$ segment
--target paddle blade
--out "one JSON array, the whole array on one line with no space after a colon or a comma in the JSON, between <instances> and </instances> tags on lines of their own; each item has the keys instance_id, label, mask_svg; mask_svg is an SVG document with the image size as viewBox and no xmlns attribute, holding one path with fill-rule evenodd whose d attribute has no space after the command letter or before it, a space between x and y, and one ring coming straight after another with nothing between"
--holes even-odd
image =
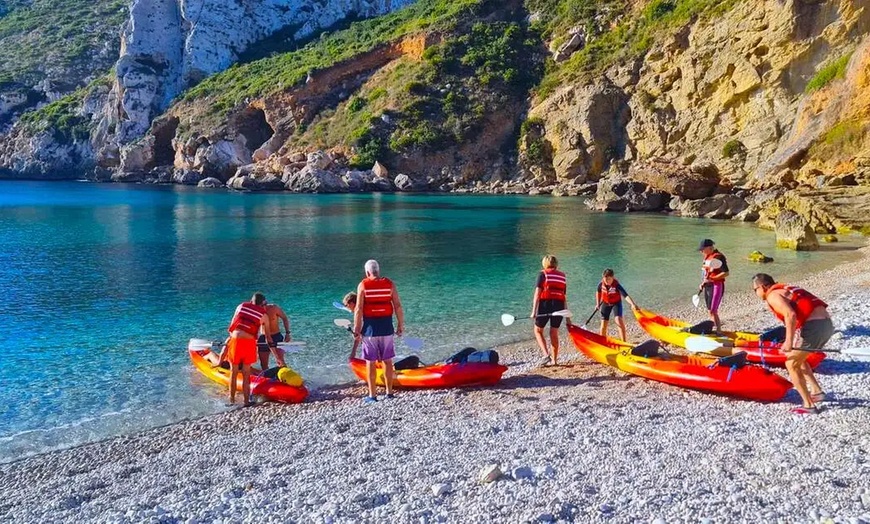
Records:
<instances>
[{"instance_id":1,"label":"paddle blade","mask_svg":"<svg viewBox=\"0 0 870 524\"><path fill-rule=\"evenodd\" d=\"M549 315L555 317L559 317L572 318L573 315L571 311L566 309L565 309L554 312Z\"/></svg>"},{"instance_id":2,"label":"paddle blade","mask_svg":"<svg viewBox=\"0 0 870 524\"><path fill-rule=\"evenodd\" d=\"M700 304L700 295L698 294L696 294L692 296L692 302L695 308L698 308Z\"/></svg>"},{"instance_id":3,"label":"paddle blade","mask_svg":"<svg viewBox=\"0 0 870 524\"><path fill-rule=\"evenodd\" d=\"M338 327L345 329L349 329L351 325L352 324L350 320L346 319L334 319L334 324Z\"/></svg>"},{"instance_id":4,"label":"paddle blade","mask_svg":"<svg viewBox=\"0 0 870 524\"><path fill-rule=\"evenodd\" d=\"M401 337L401 339L407 347L413 350L417 351L423 348L424 342L422 339L413 337Z\"/></svg>"},{"instance_id":5,"label":"paddle blade","mask_svg":"<svg viewBox=\"0 0 870 524\"><path fill-rule=\"evenodd\" d=\"M335 308L341 310L348 312L352 312L352 311L341 303L337 301L335 301L332 303Z\"/></svg>"},{"instance_id":6,"label":"paddle blade","mask_svg":"<svg viewBox=\"0 0 870 524\"><path fill-rule=\"evenodd\" d=\"M848 356L857 360L863 361L870 362L870 347L865 347L861 348L849 348L839 351L844 355Z\"/></svg>"},{"instance_id":7,"label":"paddle blade","mask_svg":"<svg viewBox=\"0 0 870 524\"><path fill-rule=\"evenodd\" d=\"M708 267L715 270L721 268L723 264L721 260L716 258L713 258L707 262Z\"/></svg>"},{"instance_id":8,"label":"paddle blade","mask_svg":"<svg viewBox=\"0 0 870 524\"><path fill-rule=\"evenodd\" d=\"M686 339L685 343L685 347L689 352L696 353L708 353L717 349L724 347L724 345L717 341L704 336L691 336Z\"/></svg>"},{"instance_id":9,"label":"paddle blade","mask_svg":"<svg viewBox=\"0 0 870 524\"><path fill-rule=\"evenodd\" d=\"M501 315L501 321L503 325L507 327L511 325L515 322L516 318L512 315L506 313Z\"/></svg>"},{"instance_id":10,"label":"paddle blade","mask_svg":"<svg viewBox=\"0 0 870 524\"><path fill-rule=\"evenodd\" d=\"M212 341L203 339L191 338L188 344L188 348L195 349L210 348L214 345Z\"/></svg>"},{"instance_id":11,"label":"paddle blade","mask_svg":"<svg viewBox=\"0 0 870 524\"><path fill-rule=\"evenodd\" d=\"M292 341L290 342L282 342L277 344L277 347L281 348L285 353L298 353L302 351L306 344L305 342L299 341Z\"/></svg>"}]
</instances>

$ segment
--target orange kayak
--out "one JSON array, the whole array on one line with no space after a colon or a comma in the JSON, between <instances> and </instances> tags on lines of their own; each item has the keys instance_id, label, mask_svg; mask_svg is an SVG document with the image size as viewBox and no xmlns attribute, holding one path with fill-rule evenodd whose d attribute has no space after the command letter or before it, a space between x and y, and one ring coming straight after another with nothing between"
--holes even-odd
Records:
<instances>
[{"instance_id":1,"label":"orange kayak","mask_svg":"<svg viewBox=\"0 0 870 524\"><path fill-rule=\"evenodd\" d=\"M308 395L308 390L303 386L292 386L275 379L270 379L258 376L260 369L254 368L251 379L251 394L260 395L271 401L289 403L301 403ZM228 388L230 381L230 370L215 366L218 364L218 356L208 348L195 347L189 349L190 358L195 367L204 375L213 381ZM241 373L237 379L237 386L240 392L242 385Z\"/></svg>"},{"instance_id":2,"label":"orange kayak","mask_svg":"<svg viewBox=\"0 0 870 524\"><path fill-rule=\"evenodd\" d=\"M642 329L654 338L665 343L685 348L686 339L690 337L701 337L710 339L726 345L733 345L735 351L745 351L750 362L779 367L785 367L786 355L779 349L782 344L776 343L761 342L759 334L746 332L723 332L721 336L711 334L703 335L692 334L686 331L692 324L659 315L647 310L639 309L634 312L637 320ZM814 351L807 360L811 367L815 368L825 357L824 353ZM730 347L724 350L730 352Z\"/></svg>"},{"instance_id":3,"label":"orange kayak","mask_svg":"<svg viewBox=\"0 0 870 524\"><path fill-rule=\"evenodd\" d=\"M621 341L605 337L575 326L569 326L568 330L572 341L578 350L591 359L634 375L685 388L759 401L776 401L781 399L792 386L789 381L773 372L758 366L748 365L738 367L720 363L720 359L691 355L675 355L660 350L650 352L645 356L633 354L634 346Z\"/></svg>"},{"instance_id":4,"label":"orange kayak","mask_svg":"<svg viewBox=\"0 0 870 524\"><path fill-rule=\"evenodd\" d=\"M472 362L466 363L437 364L413 369L396 370L395 383L404 388L444 388L495 385L500 380L507 367L500 364ZM366 362L361 359L350 359L349 364L355 375L361 380L366 381ZM377 372L377 384L384 385L384 374L382 366L379 362Z\"/></svg>"}]
</instances>

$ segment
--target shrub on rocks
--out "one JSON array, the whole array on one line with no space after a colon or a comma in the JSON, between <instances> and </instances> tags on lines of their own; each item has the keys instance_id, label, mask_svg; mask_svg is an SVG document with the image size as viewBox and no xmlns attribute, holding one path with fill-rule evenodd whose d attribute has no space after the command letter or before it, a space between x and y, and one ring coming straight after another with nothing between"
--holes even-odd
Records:
<instances>
[{"instance_id":1,"label":"shrub on rocks","mask_svg":"<svg viewBox=\"0 0 870 524\"><path fill-rule=\"evenodd\" d=\"M748 261L759 263L769 263L774 261L774 259L765 255L761 252L756 250L750 253L747 257Z\"/></svg>"}]
</instances>

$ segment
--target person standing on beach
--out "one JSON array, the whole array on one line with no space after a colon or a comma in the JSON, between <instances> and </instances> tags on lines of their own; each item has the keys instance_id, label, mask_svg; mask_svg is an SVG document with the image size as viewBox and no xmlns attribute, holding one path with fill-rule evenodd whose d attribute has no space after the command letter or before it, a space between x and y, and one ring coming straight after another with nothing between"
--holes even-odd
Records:
<instances>
[{"instance_id":1,"label":"person standing on beach","mask_svg":"<svg viewBox=\"0 0 870 524\"><path fill-rule=\"evenodd\" d=\"M278 366L285 367L284 351L277 346L280 342L289 342L292 340L289 319L281 307L276 304L266 303L265 308L271 328L268 338L271 342L271 344L267 341L267 337L264 331L258 338L259 360L261 369L265 370L269 368L269 359L270 353L274 352ZM285 334L281 335L279 319L284 323ZM276 348L270 351L270 347Z\"/></svg>"},{"instance_id":2,"label":"person standing on beach","mask_svg":"<svg viewBox=\"0 0 870 524\"><path fill-rule=\"evenodd\" d=\"M704 294L705 303L709 312L717 333L721 332L721 324L718 312L725 292L725 280L729 273L726 256L716 249L712 239L703 239L698 248L704 258L702 267L703 279L698 292Z\"/></svg>"},{"instance_id":3,"label":"person standing on beach","mask_svg":"<svg viewBox=\"0 0 870 524\"><path fill-rule=\"evenodd\" d=\"M251 405L250 396L250 383L251 365L257 361L257 339L261 326L264 333L271 333L271 328L265 306L266 299L262 292L255 292L249 302L242 303L236 309L228 329L229 337L219 359L220 362L229 361L230 365L229 397L231 405L235 403L238 372L242 372L242 392L243 400L245 407ZM268 345L275 353L276 359L280 362L284 361L278 354L276 344L269 340Z\"/></svg>"},{"instance_id":4,"label":"person standing on beach","mask_svg":"<svg viewBox=\"0 0 870 524\"><path fill-rule=\"evenodd\" d=\"M834 333L834 327L825 302L809 292L799 287L778 283L769 274L759 273L752 278L753 290L758 297L764 300L776 318L785 324L786 334L781 349L787 356L786 365L791 382L800 395L803 403L801 407L793 408L791 412L797 414L814 414L820 412L815 403L824 401L825 395L814 375L812 368L807 362L811 352L806 350L823 348Z\"/></svg>"},{"instance_id":5,"label":"person standing on beach","mask_svg":"<svg viewBox=\"0 0 870 524\"><path fill-rule=\"evenodd\" d=\"M357 293L351 292L345 295L342 300L342 303L347 309L353 313L355 311L357 303ZM357 351L360 344L360 339L354 336L354 339L349 359L357 359Z\"/></svg>"},{"instance_id":6,"label":"person standing on beach","mask_svg":"<svg viewBox=\"0 0 870 524\"><path fill-rule=\"evenodd\" d=\"M566 296L567 284L566 275L557 269L558 261L554 255L546 255L542 260L543 270L539 273L534 292L531 317L535 320L534 335L543 356L540 365L547 365L551 360L544 334L544 328L549 323L550 327L549 332L552 349L552 364L557 366L559 349L559 330L563 316L550 316L550 314L567 308L567 300Z\"/></svg>"},{"instance_id":7,"label":"person standing on beach","mask_svg":"<svg viewBox=\"0 0 870 524\"><path fill-rule=\"evenodd\" d=\"M596 309L600 309L601 319L600 335L607 336L608 324L611 313L614 313L614 319L619 329L621 340L627 341L626 329L623 317L623 311L622 298L624 297L632 309L637 309L637 305L614 276L614 271L609 268L604 270L602 279L597 286L596 295Z\"/></svg>"},{"instance_id":8,"label":"person standing on beach","mask_svg":"<svg viewBox=\"0 0 870 524\"><path fill-rule=\"evenodd\" d=\"M393 360L395 356L394 341L394 334L401 336L404 330L404 315L402 305L395 285L390 279L380 276L380 269L377 260L368 260L364 266L366 276L358 285L356 306L354 310L354 321L353 332L356 339L362 339L362 357L366 361L368 390L369 395L363 399L365 403L377 402L377 362L383 362L386 398L393 398L393 381L394 377ZM394 313L398 322L394 330L392 319Z\"/></svg>"}]
</instances>

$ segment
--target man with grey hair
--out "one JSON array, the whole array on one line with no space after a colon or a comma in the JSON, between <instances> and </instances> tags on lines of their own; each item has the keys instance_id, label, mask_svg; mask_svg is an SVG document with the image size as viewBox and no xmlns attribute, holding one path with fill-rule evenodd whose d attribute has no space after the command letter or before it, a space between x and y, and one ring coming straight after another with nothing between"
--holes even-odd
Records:
<instances>
[{"instance_id":1,"label":"man with grey hair","mask_svg":"<svg viewBox=\"0 0 870 524\"><path fill-rule=\"evenodd\" d=\"M354 311L354 320L353 333L357 340L362 339L362 358L366 361L367 371L368 396L363 399L365 403L377 402L377 363L382 362L386 392L386 398L393 398L393 381L394 377L393 360L395 356L394 343L394 334L401 336L404 330L404 316L401 302L394 283L386 277L381 277L379 265L376 260L368 260L364 266L366 276L360 283L357 290L357 302ZM394 313L398 324L394 330L392 319Z\"/></svg>"}]
</instances>

